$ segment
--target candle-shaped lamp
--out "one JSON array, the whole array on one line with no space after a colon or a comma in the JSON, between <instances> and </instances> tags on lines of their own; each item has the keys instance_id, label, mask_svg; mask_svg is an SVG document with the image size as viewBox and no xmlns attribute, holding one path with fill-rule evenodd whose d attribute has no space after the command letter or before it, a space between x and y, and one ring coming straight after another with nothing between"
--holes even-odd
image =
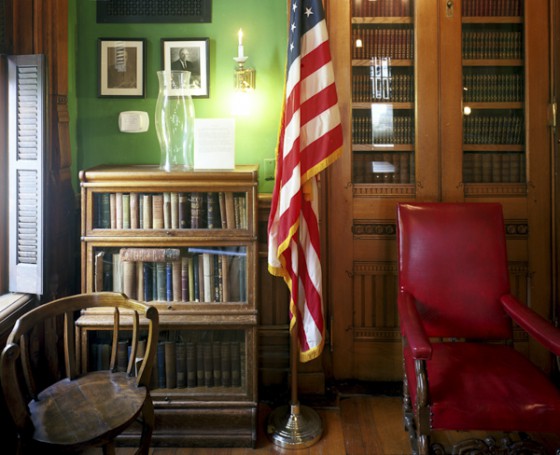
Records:
<instances>
[{"instance_id":1,"label":"candle-shaped lamp","mask_svg":"<svg viewBox=\"0 0 560 455\"><path fill-rule=\"evenodd\" d=\"M243 33L242 29L239 29L238 34L238 55L233 60L237 63L234 74L234 86L237 91L245 92L254 90L255 86L255 70L244 65L248 58L244 53L243 40Z\"/></svg>"},{"instance_id":2,"label":"candle-shaped lamp","mask_svg":"<svg viewBox=\"0 0 560 455\"><path fill-rule=\"evenodd\" d=\"M238 34L238 58L243 58L244 56L244 52L242 40L243 38L243 34L242 29L239 29Z\"/></svg>"}]
</instances>

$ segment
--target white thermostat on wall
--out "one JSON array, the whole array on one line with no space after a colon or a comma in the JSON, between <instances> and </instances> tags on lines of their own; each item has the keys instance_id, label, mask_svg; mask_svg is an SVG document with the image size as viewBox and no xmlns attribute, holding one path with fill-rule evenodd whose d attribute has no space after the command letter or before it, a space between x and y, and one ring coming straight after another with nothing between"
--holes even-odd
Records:
<instances>
[{"instance_id":1,"label":"white thermostat on wall","mask_svg":"<svg viewBox=\"0 0 560 455\"><path fill-rule=\"evenodd\" d=\"M147 112L139 111L126 111L121 113L120 112L118 122L120 132L130 133L134 133L147 132L149 125L149 117Z\"/></svg>"}]
</instances>

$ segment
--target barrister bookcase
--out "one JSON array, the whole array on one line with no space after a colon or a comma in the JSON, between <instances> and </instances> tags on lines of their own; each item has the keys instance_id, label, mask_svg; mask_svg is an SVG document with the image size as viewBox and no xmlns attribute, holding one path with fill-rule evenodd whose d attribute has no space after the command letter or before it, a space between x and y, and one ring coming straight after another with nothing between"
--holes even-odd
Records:
<instances>
[{"instance_id":1,"label":"barrister bookcase","mask_svg":"<svg viewBox=\"0 0 560 455\"><path fill-rule=\"evenodd\" d=\"M256 371L257 307L256 303L257 231L257 166L239 166L230 171L163 172L156 166L138 165L134 166L101 166L80 172L81 198L81 274L82 292L109 291L122 292L135 299L152 303L160 313L160 338L151 387L156 417L153 444L161 446L254 446L256 439L257 388ZM79 318L81 366L83 370L104 368L108 360L106 331L112 324L112 314L90 311ZM120 365L128 361L127 332L120 334L119 353ZM120 439L123 444L135 443L141 432L133 428Z\"/></svg>"}]
</instances>

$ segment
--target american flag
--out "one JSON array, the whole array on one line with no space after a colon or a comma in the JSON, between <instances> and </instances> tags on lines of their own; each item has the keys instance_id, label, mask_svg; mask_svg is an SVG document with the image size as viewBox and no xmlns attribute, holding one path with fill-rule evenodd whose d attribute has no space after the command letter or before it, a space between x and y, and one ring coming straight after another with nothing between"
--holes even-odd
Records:
<instances>
[{"instance_id":1,"label":"american flag","mask_svg":"<svg viewBox=\"0 0 560 455\"><path fill-rule=\"evenodd\" d=\"M276 177L268 226L269 246L268 260L270 273L284 278L290 290L290 329L298 328L300 360L304 362L316 358L321 354L324 343L325 327L323 314L318 213L317 174L337 159L342 151L343 139L325 18L321 0L292 0L290 5L289 36L285 95L276 160Z\"/></svg>"}]
</instances>

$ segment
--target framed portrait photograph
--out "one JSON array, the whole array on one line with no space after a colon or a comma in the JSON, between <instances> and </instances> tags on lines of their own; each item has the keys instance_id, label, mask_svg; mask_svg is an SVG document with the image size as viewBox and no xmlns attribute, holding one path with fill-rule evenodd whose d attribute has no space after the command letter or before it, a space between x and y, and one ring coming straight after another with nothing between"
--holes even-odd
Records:
<instances>
[{"instance_id":1,"label":"framed portrait photograph","mask_svg":"<svg viewBox=\"0 0 560 455\"><path fill-rule=\"evenodd\" d=\"M99 73L98 78L98 97L145 97L145 77L144 73L145 59L145 39L116 39L100 38L98 42Z\"/></svg>"},{"instance_id":2,"label":"framed portrait photograph","mask_svg":"<svg viewBox=\"0 0 560 455\"><path fill-rule=\"evenodd\" d=\"M190 72L190 93L192 97L206 98L209 97L209 38L167 39L163 38L162 44L163 70L177 70Z\"/></svg>"}]
</instances>

